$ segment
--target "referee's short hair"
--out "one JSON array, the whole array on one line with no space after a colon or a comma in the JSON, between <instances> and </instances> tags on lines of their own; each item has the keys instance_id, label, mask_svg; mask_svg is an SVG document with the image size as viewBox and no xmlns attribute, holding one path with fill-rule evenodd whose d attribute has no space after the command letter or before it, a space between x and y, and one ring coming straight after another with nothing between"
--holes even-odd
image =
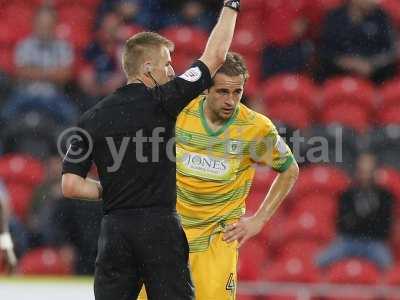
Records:
<instances>
[{"instance_id":1,"label":"referee's short hair","mask_svg":"<svg viewBox=\"0 0 400 300\"><path fill-rule=\"evenodd\" d=\"M247 66L243 57L239 54L235 52L228 52L224 64L218 69L216 73L218 74L219 73L224 74L228 76L237 76L241 75L244 77L245 81L249 78L249 74Z\"/></svg>"},{"instance_id":2,"label":"referee's short hair","mask_svg":"<svg viewBox=\"0 0 400 300\"><path fill-rule=\"evenodd\" d=\"M154 32L142 32L137 34L136 34L127 40L124 47L122 57L122 63L123 69L127 77L134 76L139 74L140 68L146 59L150 59L154 54L154 50L159 50L163 46L167 47L170 51L174 51L174 43L166 38Z\"/></svg>"}]
</instances>

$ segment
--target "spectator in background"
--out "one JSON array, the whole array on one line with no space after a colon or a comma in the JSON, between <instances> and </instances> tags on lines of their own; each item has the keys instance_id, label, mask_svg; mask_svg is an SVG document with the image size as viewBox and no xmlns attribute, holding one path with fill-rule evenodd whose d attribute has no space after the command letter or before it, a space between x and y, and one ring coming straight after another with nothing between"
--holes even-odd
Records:
<instances>
[{"instance_id":1,"label":"spectator in background","mask_svg":"<svg viewBox=\"0 0 400 300\"><path fill-rule=\"evenodd\" d=\"M17 45L15 54L16 76L18 83L16 89L13 93L2 111L2 116L5 121L15 118L18 114L33 110L50 115L59 122L66 124L75 121L78 111L63 93L63 89L66 83L71 79L74 57L72 49L66 41L56 39L55 34L55 28L57 20L56 12L47 6L39 9L34 19L33 26L34 30L32 35Z\"/></svg>"},{"instance_id":2,"label":"spectator in background","mask_svg":"<svg viewBox=\"0 0 400 300\"><path fill-rule=\"evenodd\" d=\"M52 244L54 239L54 225L51 219L58 201L62 199L60 183L61 165L61 158L57 155L48 157L45 163L46 169L46 177L42 184L35 190L33 194L27 219L27 226L30 237L30 248L38 247L45 245Z\"/></svg>"},{"instance_id":3,"label":"spectator in background","mask_svg":"<svg viewBox=\"0 0 400 300\"><path fill-rule=\"evenodd\" d=\"M392 255L386 242L389 237L392 223L392 195L387 191L379 187L375 184L374 177L376 166L376 159L374 155L369 153L364 153L359 156L356 166L356 180L355 184L342 194L340 198L337 222L338 237L329 248L318 257L317 262L320 267L325 267L341 259L348 257L363 257L375 263L383 269L389 267L392 263Z\"/></svg>"},{"instance_id":4,"label":"spectator in background","mask_svg":"<svg viewBox=\"0 0 400 300\"><path fill-rule=\"evenodd\" d=\"M122 19L122 23L126 25L138 25L147 28L152 25L152 17L150 12L150 8L146 1L142 0L103 0L100 6L98 15L99 17L97 20L97 27L99 27L105 15L113 12L117 14ZM158 1L150 0L150 2L156 2Z\"/></svg>"},{"instance_id":5,"label":"spectator in background","mask_svg":"<svg viewBox=\"0 0 400 300\"><path fill-rule=\"evenodd\" d=\"M263 21L263 25L262 29L265 35L265 48L263 52L263 74L265 78L283 72L300 72L304 71L308 62L311 52L310 44L306 37L309 25L309 19L307 15L307 10L310 10L309 1L305 0L277 0L273 1L264 1Z\"/></svg>"},{"instance_id":6,"label":"spectator in background","mask_svg":"<svg viewBox=\"0 0 400 300\"><path fill-rule=\"evenodd\" d=\"M96 38L85 51L85 55L86 67L84 67L79 77L79 85L85 95L82 109L85 110L94 105L98 100L114 91L125 83L125 79L120 64L120 58L121 45L119 37L119 32L121 24L121 20L116 13L107 13L104 17L96 34Z\"/></svg>"},{"instance_id":7,"label":"spectator in background","mask_svg":"<svg viewBox=\"0 0 400 300\"><path fill-rule=\"evenodd\" d=\"M326 16L321 36L321 48L320 53L321 73L320 75L321 79L338 74L351 74L371 79L376 82L379 83L389 78L395 74L395 62L396 58L395 39L393 32L393 27L388 16L378 5L378 0L348 0L344 5L332 11Z\"/></svg>"},{"instance_id":8,"label":"spectator in background","mask_svg":"<svg viewBox=\"0 0 400 300\"><path fill-rule=\"evenodd\" d=\"M178 10L178 12L170 15L166 17L166 21L164 26L173 25L180 25L193 26L198 27L207 31L211 30L211 25L214 23L210 15L206 11L205 7L201 1L197 0L190 0L184 2Z\"/></svg>"}]
</instances>

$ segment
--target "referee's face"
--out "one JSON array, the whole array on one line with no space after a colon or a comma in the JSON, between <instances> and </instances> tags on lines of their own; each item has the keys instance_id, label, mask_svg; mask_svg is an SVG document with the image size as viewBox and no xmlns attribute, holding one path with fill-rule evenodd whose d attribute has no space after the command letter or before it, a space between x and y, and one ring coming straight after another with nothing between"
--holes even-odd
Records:
<instances>
[{"instance_id":1,"label":"referee's face","mask_svg":"<svg viewBox=\"0 0 400 300\"><path fill-rule=\"evenodd\" d=\"M168 48L163 46L161 49L160 54L158 58L156 63L154 65L153 70L151 74L157 82L157 83L161 85L166 83L170 81L175 77L175 73L173 68L171 64L171 57L170 52Z\"/></svg>"},{"instance_id":2,"label":"referee's face","mask_svg":"<svg viewBox=\"0 0 400 300\"><path fill-rule=\"evenodd\" d=\"M207 96L207 100L206 104L210 113L212 113L214 118L218 118L222 121L229 119L233 114L243 95L245 81L242 75L234 76L229 76L221 73L217 73L214 78L214 84L209 90Z\"/></svg>"}]
</instances>

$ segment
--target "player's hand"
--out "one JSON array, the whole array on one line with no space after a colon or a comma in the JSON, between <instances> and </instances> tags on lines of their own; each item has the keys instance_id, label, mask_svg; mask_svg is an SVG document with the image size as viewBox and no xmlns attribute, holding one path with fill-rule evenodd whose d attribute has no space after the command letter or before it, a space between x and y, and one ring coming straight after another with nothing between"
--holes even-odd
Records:
<instances>
[{"instance_id":1,"label":"player's hand","mask_svg":"<svg viewBox=\"0 0 400 300\"><path fill-rule=\"evenodd\" d=\"M8 274L12 274L15 273L17 264L17 259L15 254L12 248L11 249L7 249L3 250L0 251L0 263L3 265L5 265L6 270Z\"/></svg>"},{"instance_id":2,"label":"player's hand","mask_svg":"<svg viewBox=\"0 0 400 300\"><path fill-rule=\"evenodd\" d=\"M236 239L239 243L238 248L242 245L249 239L259 233L263 229L264 222L260 221L257 217L253 216L254 217L243 217L236 223L227 226L224 231L224 235L223 240L229 243L234 242Z\"/></svg>"}]
</instances>

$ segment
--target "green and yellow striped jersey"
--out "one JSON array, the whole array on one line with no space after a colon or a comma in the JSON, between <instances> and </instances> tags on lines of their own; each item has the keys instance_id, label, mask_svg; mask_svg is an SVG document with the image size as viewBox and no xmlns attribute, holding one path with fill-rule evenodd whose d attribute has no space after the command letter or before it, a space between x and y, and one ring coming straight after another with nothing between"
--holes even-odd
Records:
<instances>
[{"instance_id":1,"label":"green and yellow striped jersey","mask_svg":"<svg viewBox=\"0 0 400 300\"><path fill-rule=\"evenodd\" d=\"M278 172L283 172L289 167L293 160L292 153L278 133L272 122L266 117L250 109L243 104L239 104L233 115L218 131L214 131L209 128L204 114L205 97L197 97L179 115L176 124L177 188L177 208L182 219L182 223L188 238L191 252L203 251L207 249L212 235L220 231L227 224L238 220L245 212L245 200L249 192L255 172L254 165L259 164L269 165Z\"/></svg>"}]
</instances>

